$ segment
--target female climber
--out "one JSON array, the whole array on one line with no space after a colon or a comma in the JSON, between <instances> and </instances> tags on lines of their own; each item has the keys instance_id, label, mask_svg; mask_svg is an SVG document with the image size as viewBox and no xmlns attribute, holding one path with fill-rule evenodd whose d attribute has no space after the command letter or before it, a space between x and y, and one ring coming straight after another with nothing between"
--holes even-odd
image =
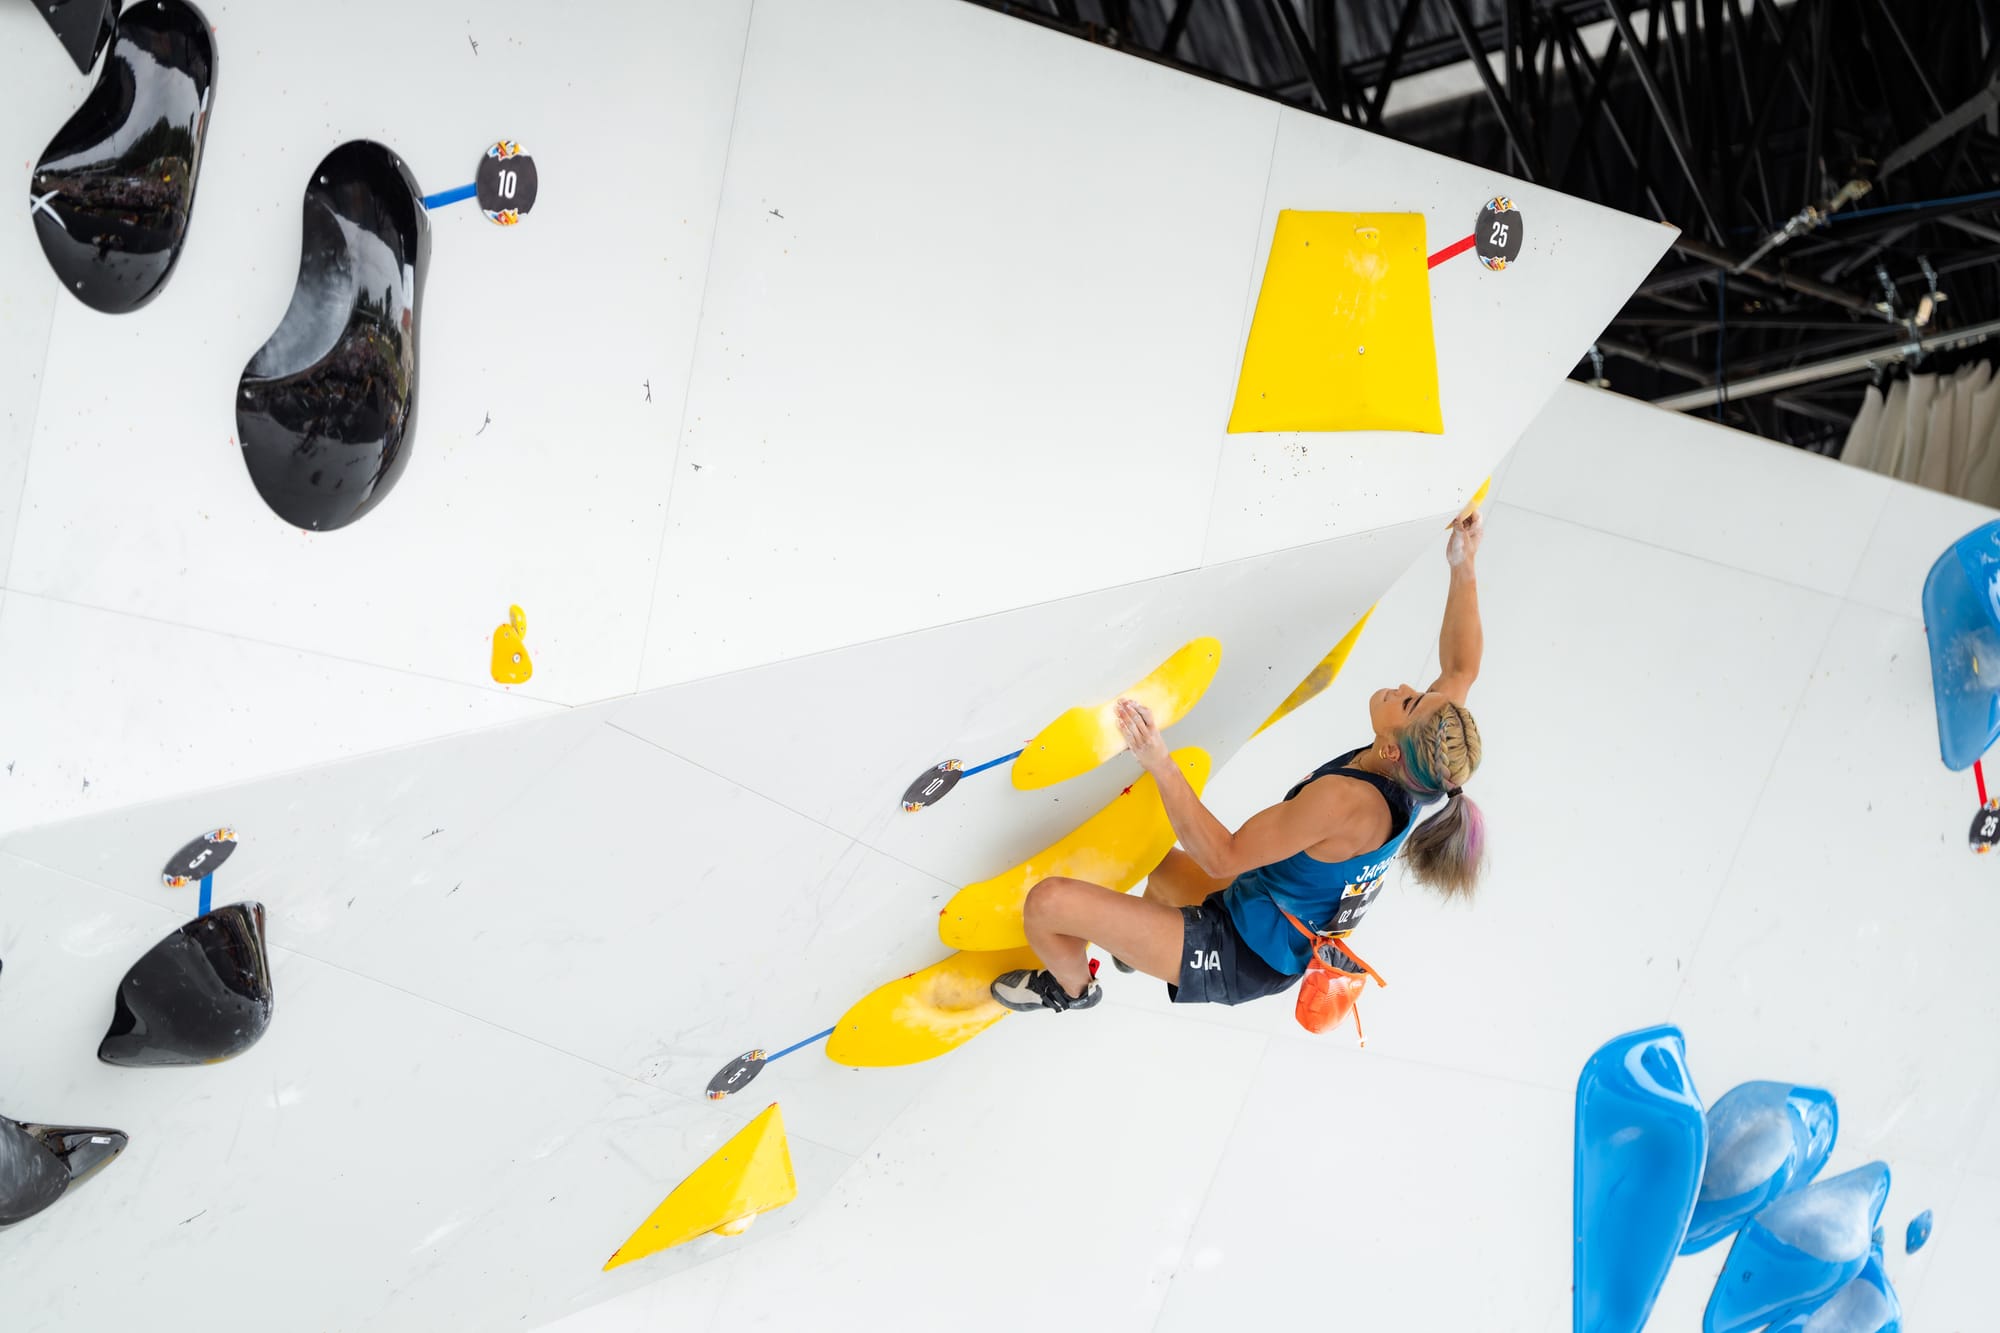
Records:
<instances>
[{"instance_id":1,"label":"female climber","mask_svg":"<svg viewBox=\"0 0 2000 1333\"><path fill-rule=\"evenodd\" d=\"M1117 721L1130 750L1155 780L1177 840L1136 897L1072 878L1045 878L1032 887L1025 902L1026 936L1045 968L1007 972L992 984L995 1000L1013 1011L1084 1009L1098 1004L1102 992L1087 959L1088 941L1107 949L1121 971L1140 971L1167 981L1174 1002L1237 1004L1287 990L1306 969L1314 942L1286 918L1287 910L1317 935L1346 935L1377 896L1388 864L1401 850L1416 878L1451 899L1471 893L1479 873L1483 840L1481 813L1460 791L1481 761L1481 737L1464 701L1480 666L1482 647L1474 558L1484 530L1477 511L1454 522L1446 547L1451 582L1439 641L1440 677L1424 691L1406 685L1375 691L1368 705L1373 742L1322 765L1273 805L1231 832L1204 806L1174 762L1148 708L1123 699ZM1443 799L1443 808L1417 824L1419 806Z\"/></svg>"}]
</instances>

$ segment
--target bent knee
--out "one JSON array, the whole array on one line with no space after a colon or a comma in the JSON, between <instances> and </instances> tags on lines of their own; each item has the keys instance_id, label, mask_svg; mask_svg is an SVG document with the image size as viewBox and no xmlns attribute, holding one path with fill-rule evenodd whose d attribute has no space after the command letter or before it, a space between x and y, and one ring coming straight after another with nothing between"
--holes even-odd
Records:
<instances>
[{"instance_id":1,"label":"bent knee","mask_svg":"<svg viewBox=\"0 0 2000 1333\"><path fill-rule=\"evenodd\" d=\"M1058 912L1075 899L1077 889L1081 887L1078 881L1060 877L1051 877L1040 880L1029 889L1024 904L1024 916L1030 919L1043 920Z\"/></svg>"}]
</instances>

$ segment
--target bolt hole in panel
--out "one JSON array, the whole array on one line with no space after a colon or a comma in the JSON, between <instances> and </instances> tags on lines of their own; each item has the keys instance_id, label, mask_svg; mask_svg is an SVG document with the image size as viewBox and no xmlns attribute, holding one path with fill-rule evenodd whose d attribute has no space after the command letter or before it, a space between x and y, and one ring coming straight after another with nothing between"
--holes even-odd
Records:
<instances>
[{"instance_id":1,"label":"bolt hole in panel","mask_svg":"<svg viewBox=\"0 0 2000 1333\"><path fill-rule=\"evenodd\" d=\"M139 309L160 292L179 258L192 213L216 65L211 29L201 13L183 0L144 0L123 13L108 57L89 96L49 143L30 180L31 215L45 255L64 288L93 309L117 315Z\"/></svg>"},{"instance_id":2,"label":"bolt hole in panel","mask_svg":"<svg viewBox=\"0 0 2000 1333\"><path fill-rule=\"evenodd\" d=\"M415 178L397 155L379 143L359 140L340 145L323 159L308 180L304 198L301 260L297 285L281 323L250 361L240 380L235 412L244 461L261 496L280 518L304 530L335 530L365 515L388 494L408 460L417 411L419 314L429 255L429 227Z\"/></svg>"}]
</instances>

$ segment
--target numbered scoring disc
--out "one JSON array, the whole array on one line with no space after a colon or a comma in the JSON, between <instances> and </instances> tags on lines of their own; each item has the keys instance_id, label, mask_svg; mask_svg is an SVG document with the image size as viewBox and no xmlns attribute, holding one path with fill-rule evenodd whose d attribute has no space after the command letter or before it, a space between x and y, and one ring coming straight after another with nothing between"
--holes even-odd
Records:
<instances>
[{"instance_id":1,"label":"numbered scoring disc","mask_svg":"<svg viewBox=\"0 0 2000 1333\"><path fill-rule=\"evenodd\" d=\"M1996 845L2000 845L2000 799L1994 799L1981 806L1972 823L1969 835L1969 846L1974 853L1985 854L1992 851Z\"/></svg>"},{"instance_id":2,"label":"numbered scoring disc","mask_svg":"<svg viewBox=\"0 0 2000 1333\"><path fill-rule=\"evenodd\" d=\"M1521 215L1509 197L1497 196L1488 200L1479 213L1474 232L1474 248L1479 261L1490 270L1502 270L1518 259L1523 247L1524 230Z\"/></svg>"},{"instance_id":3,"label":"numbered scoring disc","mask_svg":"<svg viewBox=\"0 0 2000 1333\"><path fill-rule=\"evenodd\" d=\"M713 1100L720 1100L740 1091L753 1080L766 1062L766 1054L761 1048L749 1051L732 1061L711 1078L707 1086L707 1098Z\"/></svg>"},{"instance_id":4,"label":"numbered scoring disc","mask_svg":"<svg viewBox=\"0 0 2000 1333\"><path fill-rule=\"evenodd\" d=\"M952 790L960 779L963 768L962 761L954 759L945 761L926 771L910 784L902 798L902 807L905 812L915 812L937 803Z\"/></svg>"},{"instance_id":5,"label":"numbered scoring disc","mask_svg":"<svg viewBox=\"0 0 2000 1333\"><path fill-rule=\"evenodd\" d=\"M230 828L218 828L193 839L174 854L162 870L162 881L168 888L178 888L215 873L233 852L237 844L237 835Z\"/></svg>"},{"instance_id":6,"label":"numbered scoring disc","mask_svg":"<svg viewBox=\"0 0 2000 1333\"><path fill-rule=\"evenodd\" d=\"M489 219L500 225L514 225L533 208L538 192L538 172L533 158L522 151L519 144L513 141L500 141L490 147L480 161L475 179L475 192L479 206Z\"/></svg>"}]
</instances>

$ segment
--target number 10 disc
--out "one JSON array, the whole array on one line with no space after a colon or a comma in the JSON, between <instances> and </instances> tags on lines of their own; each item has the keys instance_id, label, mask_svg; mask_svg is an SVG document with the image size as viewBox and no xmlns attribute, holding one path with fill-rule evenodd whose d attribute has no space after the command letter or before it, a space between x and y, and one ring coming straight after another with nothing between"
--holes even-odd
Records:
<instances>
[{"instance_id":1,"label":"number 10 disc","mask_svg":"<svg viewBox=\"0 0 2000 1333\"><path fill-rule=\"evenodd\" d=\"M513 225L532 209L538 192L538 172L533 158L525 154L517 142L504 140L491 145L480 161L475 179L475 188L478 204L489 220L499 225Z\"/></svg>"}]
</instances>

